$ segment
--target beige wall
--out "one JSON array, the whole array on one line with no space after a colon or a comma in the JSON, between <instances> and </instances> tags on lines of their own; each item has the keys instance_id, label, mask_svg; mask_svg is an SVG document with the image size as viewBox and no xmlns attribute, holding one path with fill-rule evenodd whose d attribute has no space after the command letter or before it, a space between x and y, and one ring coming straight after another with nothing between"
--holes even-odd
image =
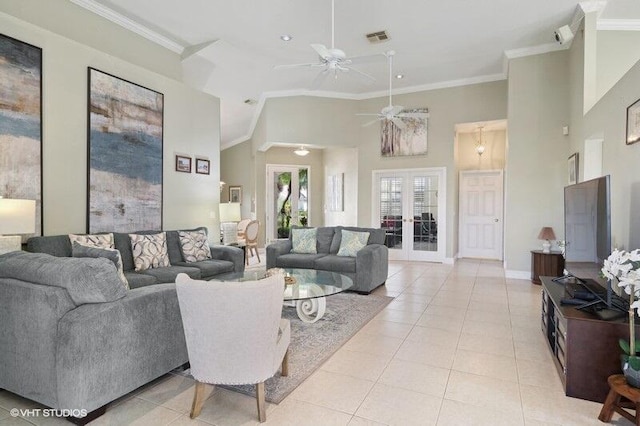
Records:
<instances>
[{"instance_id":1,"label":"beige wall","mask_svg":"<svg viewBox=\"0 0 640 426\"><path fill-rule=\"evenodd\" d=\"M506 167L505 216L505 267L512 275L518 271L525 272L530 270L530 250L541 247L537 236L542 226L552 226L557 234L561 234L563 227L563 189L566 179L568 137L562 135L562 127L569 123L569 52L563 51L511 60L509 66L509 85L508 142Z\"/></svg>"},{"instance_id":2,"label":"beige wall","mask_svg":"<svg viewBox=\"0 0 640 426\"><path fill-rule=\"evenodd\" d=\"M74 4L68 0L1 0L0 5L0 11L77 42L100 51L100 55L109 55L177 80L181 80L182 68L180 55L105 19L90 11Z\"/></svg>"},{"instance_id":3,"label":"beige wall","mask_svg":"<svg viewBox=\"0 0 640 426\"><path fill-rule=\"evenodd\" d=\"M640 32L636 31L597 31L597 67L596 71L598 100L618 82L623 75L640 59Z\"/></svg>"},{"instance_id":4,"label":"beige wall","mask_svg":"<svg viewBox=\"0 0 640 426\"><path fill-rule=\"evenodd\" d=\"M328 205L328 189L325 188L324 205L324 226L335 226L339 225L348 226L357 226L358 213L358 148L328 148L323 150L324 176L325 186L327 182L328 177L337 174L343 174L343 195L344 211L329 211L327 207Z\"/></svg>"},{"instance_id":5,"label":"beige wall","mask_svg":"<svg viewBox=\"0 0 640 426\"><path fill-rule=\"evenodd\" d=\"M164 94L164 147L163 202L164 206L163 225L166 229L204 225L214 229L218 227L216 215L219 192L219 99L190 89L181 83L86 45L61 36L0 12L0 26L2 33L43 48L43 189L44 233L48 235L74 232L79 233L86 231L87 115L87 67L93 67L160 92ZM211 160L212 175L186 174L174 171L174 156L178 152ZM43 15L49 8L49 2L37 2L43 11L37 12L33 1L20 2L2 2L2 8L18 8L22 14L35 14L41 26L50 21ZM71 14L63 20L68 27L82 28L87 32L98 31L78 22L79 15ZM138 39L121 39L130 55L145 55L144 51L136 51ZM100 35L106 38L119 33L106 31ZM52 13L50 20L59 19L61 15Z\"/></svg>"},{"instance_id":6,"label":"beige wall","mask_svg":"<svg viewBox=\"0 0 640 426\"><path fill-rule=\"evenodd\" d=\"M478 133L458 133L457 138L457 166L459 171L472 170L497 170L505 168L506 146L506 130L497 130L495 131L483 131L482 136L485 149L484 153L480 157L476 150L478 138Z\"/></svg>"},{"instance_id":7,"label":"beige wall","mask_svg":"<svg viewBox=\"0 0 640 426\"><path fill-rule=\"evenodd\" d=\"M247 141L222 151L220 158L220 180L225 182L226 184L222 189L220 197L221 202L229 202L229 187L234 186L242 186L242 202L241 206L242 218L255 218L255 177L256 173L255 166L255 155L251 148L251 142Z\"/></svg>"}]
</instances>

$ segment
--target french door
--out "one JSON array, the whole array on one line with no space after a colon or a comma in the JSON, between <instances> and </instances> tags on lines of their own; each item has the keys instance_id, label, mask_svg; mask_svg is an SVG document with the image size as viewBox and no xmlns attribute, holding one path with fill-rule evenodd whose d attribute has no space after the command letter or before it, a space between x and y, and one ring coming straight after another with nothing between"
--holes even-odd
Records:
<instances>
[{"instance_id":1,"label":"french door","mask_svg":"<svg viewBox=\"0 0 640 426\"><path fill-rule=\"evenodd\" d=\"M429 168L429 169L373 171L373 209L372 216L375 226L385 229L385 244L389 249L389 258L393 260L444 261L446 248L446 168Z\"/></svg>"},{"instance_id":2,"label":"french door","mask_svg":"<svg viewBox=\"0 0 640 426\"><path fill-rule=\"evenodd\" d=\"M503 170L488 170L486 171L466 171L460 172L459 206L459 257L481 258L503 260Z\"/></svg>"},{"instance_id":3,"label":"french door","mask_svg":"<svg viewBox=\"0 0 640 426\"><path fill-rule=\"evenodd\" d=\"M266 190L267 197L266 220L266 233L267 243L277 239L288 238L291 226L296 225L305 226L309 224L309 166L267 165Z\"/></svg>"}]
</instances>

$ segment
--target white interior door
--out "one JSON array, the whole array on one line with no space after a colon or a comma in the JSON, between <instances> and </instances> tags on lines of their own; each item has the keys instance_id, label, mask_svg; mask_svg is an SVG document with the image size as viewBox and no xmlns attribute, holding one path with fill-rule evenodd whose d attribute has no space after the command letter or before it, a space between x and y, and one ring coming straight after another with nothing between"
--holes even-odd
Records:
<instances>
[{"instance_id":1,"label":"white interior door","mask_svg":"<svg viewBox=\"0 0 640 426\"><path fill-rule=\"evenodd\" d=\"M374 222L373 226L384 228L386 235L385 244L389 249L389 257L393 260L443 261L445 256L446 226L446 216L445 212L446 202L446 169L442 168L429 169L382 171L373 172L373 198L374 202L372 215Z\"/></svg>"},{"instance_id":2,"label":"white interior door","mask_svg":"<svg viewBox=\"0 0 640 426\"><path fill-rule=\"evenodd\" d=\"M503 260L503 170L489 170L487 171L464 171L460 173L459 206L459 257L481 258Z\"/></svg>"}]
</instances>

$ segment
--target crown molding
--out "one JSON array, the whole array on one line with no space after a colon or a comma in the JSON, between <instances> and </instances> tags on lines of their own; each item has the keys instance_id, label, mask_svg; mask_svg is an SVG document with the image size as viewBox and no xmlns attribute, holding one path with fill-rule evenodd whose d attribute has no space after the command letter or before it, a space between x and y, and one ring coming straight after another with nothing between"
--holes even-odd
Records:
<instances>
[{"instance_id":1,"label":"crown molding","mask_svg":"<svg viewBox=\"0 0 640 426\"><path fill-rule=\"evenodd\" d=\"M69 0L73 3L112 22L141 36L178 54L182 54L184 47L178 43L142 25L107 7L92 0Z\"/></svg>"},{"instance_id":2,"label":"crown molding","mask_svg":"<svg viewBox=\"0 0 640 426\"><path fill-rule=\"evenodd\" d=\"M384 91L369 92L360 94L352 94L340 92L320 91L311 91L304 89L296 89L292 90L264 92L260 97L256 106L248 132L244 135L229 142L220 145L220 149L224 150L251 139L252 136L267 99L272 98L303 96L318 97L348 100L364 100L388 96L388 90ZM506 80L506 74L494 74L463 79L453 80L430 84L420 85L391 90L393 95L406 94L448 88Z\"/></svg>"},{"instance_id":3,"label":"crown molding","mask_svg":"<svg viewBox=\"0 0 640 426\"><path fill-rule=\"evenodd\" d=\"M504 56L509 60L528 56L548 53L558 51L565 50L569 48L571 43L567 43L562 45L558 43L547 43L540 45L522 48L507 50L504 52Z\"/></svg>"},{"instance_id":4,"label":"crown molding","mask_svg":"<svg viewBox=\"0 0 640 426\"><path fill-rule=\"evenodd\" d=\"M597 24L597 30L620 31L640 31L640 19L598 19Z\"/></svg>"}]
</instances>

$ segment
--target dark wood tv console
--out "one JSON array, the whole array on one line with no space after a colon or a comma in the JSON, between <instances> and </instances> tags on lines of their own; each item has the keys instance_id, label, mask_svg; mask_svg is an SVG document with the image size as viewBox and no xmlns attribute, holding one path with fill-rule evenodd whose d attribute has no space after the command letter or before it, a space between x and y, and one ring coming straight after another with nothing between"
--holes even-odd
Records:
<instances>
[{"instance_id":1,"label":"dark wood tv console","mask_svg":"<svg viewBox=\"0 0 640 426\"><path fill-rule=\"evenodd\" d=\"M567 396L599 402L604 402L609 390L607 379L609 375L621 373L620 358L621 350L618 343L619 338L629 339L628 322L624 319L609 321L602 321L593 314L576 309L572 305L560 305L560 299L565 297L564 285L552 281L553 277L542 276L542 331L551 351ZM640 336L640 325L636 325L636 336Z\"/></svg>"}]
</instances>

